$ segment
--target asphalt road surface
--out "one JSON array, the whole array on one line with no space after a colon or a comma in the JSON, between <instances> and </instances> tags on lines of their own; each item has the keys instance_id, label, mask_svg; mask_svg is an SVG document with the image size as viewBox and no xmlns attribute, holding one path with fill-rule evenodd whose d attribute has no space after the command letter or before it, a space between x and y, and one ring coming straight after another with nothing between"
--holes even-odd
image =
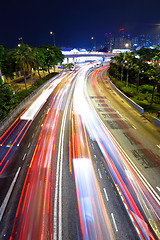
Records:
<instances>
[{"instance_id":1,"label":"asphalt road surface","mask_svg":"<svg viewBox=\"0 0 160 240\"><path fill-rule=\"evenodd\" d=\"M160 173L159 169L160 163L159 150L160 138L158 129L149 123L145 119L114 93L107 78L107 66L96 69L93 64L88 64L72 72L65 73L53 81L15 121L0 138L0 239L53 239L57 240L68 239L154 239L160 238Z\"/></svg>"}]
</instances>

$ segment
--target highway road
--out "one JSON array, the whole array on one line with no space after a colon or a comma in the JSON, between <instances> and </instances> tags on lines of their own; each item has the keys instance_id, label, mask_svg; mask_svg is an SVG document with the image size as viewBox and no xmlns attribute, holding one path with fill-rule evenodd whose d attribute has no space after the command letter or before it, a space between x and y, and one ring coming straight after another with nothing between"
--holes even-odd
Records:
<instances>
[{"instance_id":1,"label":"highway road","mask_svg":"<svg viewBox=\"0 0 160 240\"><path fill-rule=\"evenodd\" d=\"M0 239L53 239L57 240L68 239L160 239L160 176L159 168L160 164L159 151L160 138L158 129L146 121L126 103L115 94L111 88L107 78L107 65L96 70L92 64L86 64L75 71L63 74L52 82L26 110L20 115L0 138L0 190Z\"/></svg>"}]
</instances>

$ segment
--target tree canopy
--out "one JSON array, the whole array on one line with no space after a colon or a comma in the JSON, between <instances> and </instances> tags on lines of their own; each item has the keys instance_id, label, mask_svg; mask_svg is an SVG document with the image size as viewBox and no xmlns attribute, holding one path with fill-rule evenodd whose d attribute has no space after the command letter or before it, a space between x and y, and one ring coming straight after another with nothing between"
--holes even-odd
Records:
<instances>
[{"instance_id":1,"label":"tree canopy","mask_svg":"<svg viewBox=\"0 0 160 240\"><path fill-rule=\"evenodd\" d=\"M30 73L32 80L32 69L38 70L39 72L39 69L50 72L50 68L52 68L59 63L62 64L64 57L64 56L58 47L47 45L41 46L37 48L35 47L31 48L28 44L22 44L19 44L17 49L15 49L7 50L4 46L0 45L0 79L2 79L2 75L6 77L13 77L13 73L17 71L21 71L24 76L24 79L26 88L27 88L26 83L26 74ZM32 81L31 84L32 86Z\"/></svg>"},{"instance_id":2,"label":"tree canopy","mask_svg":"<svg viewBox=\"0 0 160 240\"><path fill-rule=\"evenodd\" d=\"M144 84L148 83L148 84L153 86L152 99L152 103L154 97L155 91L156 88L158 93L159 91L160 93L160 51L156 46L154 49L150 49L142 48L136 52L128 53L125 54L121 53L113 58L112 57L111 66L111 71L116 77L121 79L121 82L125 77L126 85L127 88L128 84L129 79L137 86L137 92L140 85L140 84ZM115 73L113 73L113 67L112 67L115 63L116 67L114 70ZM132 76L129 78L129 75Z\"/></svg>"}]
</instances>

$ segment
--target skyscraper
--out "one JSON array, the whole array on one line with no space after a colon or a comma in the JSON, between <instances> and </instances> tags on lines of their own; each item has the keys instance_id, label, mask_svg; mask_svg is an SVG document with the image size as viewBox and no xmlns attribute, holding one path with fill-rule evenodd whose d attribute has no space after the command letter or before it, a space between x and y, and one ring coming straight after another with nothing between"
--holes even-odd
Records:
<instances>
[{"instance_id":1,"label":"skyscraper","mask_svg":"<svg viewBox=\"0 0 160 240\"><path fill-rule=\"evenodd\" d=\"M105 48L108 52L112 52L112 51L114 44L114 38L112 34L113 33L108 32L110 33L105 33Z\"/></svg>"}]
</instances>

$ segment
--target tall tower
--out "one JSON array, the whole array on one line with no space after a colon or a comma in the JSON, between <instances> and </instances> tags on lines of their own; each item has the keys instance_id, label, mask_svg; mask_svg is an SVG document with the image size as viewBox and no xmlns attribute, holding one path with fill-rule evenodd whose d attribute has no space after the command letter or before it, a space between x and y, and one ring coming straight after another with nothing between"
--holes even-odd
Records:
<instances>
[{"instance_id":1,"label":"tall tower","mask_svg":"<svg viewBox=\"0 0 160 240\"><path fill-rule=\"evenodd\" d=\"M108 52L112 52L112 51L114 44L114 39L112 33L108 32L110 33L105 33L105 48L106 48Z\"/></svg>"}]
</instances>

